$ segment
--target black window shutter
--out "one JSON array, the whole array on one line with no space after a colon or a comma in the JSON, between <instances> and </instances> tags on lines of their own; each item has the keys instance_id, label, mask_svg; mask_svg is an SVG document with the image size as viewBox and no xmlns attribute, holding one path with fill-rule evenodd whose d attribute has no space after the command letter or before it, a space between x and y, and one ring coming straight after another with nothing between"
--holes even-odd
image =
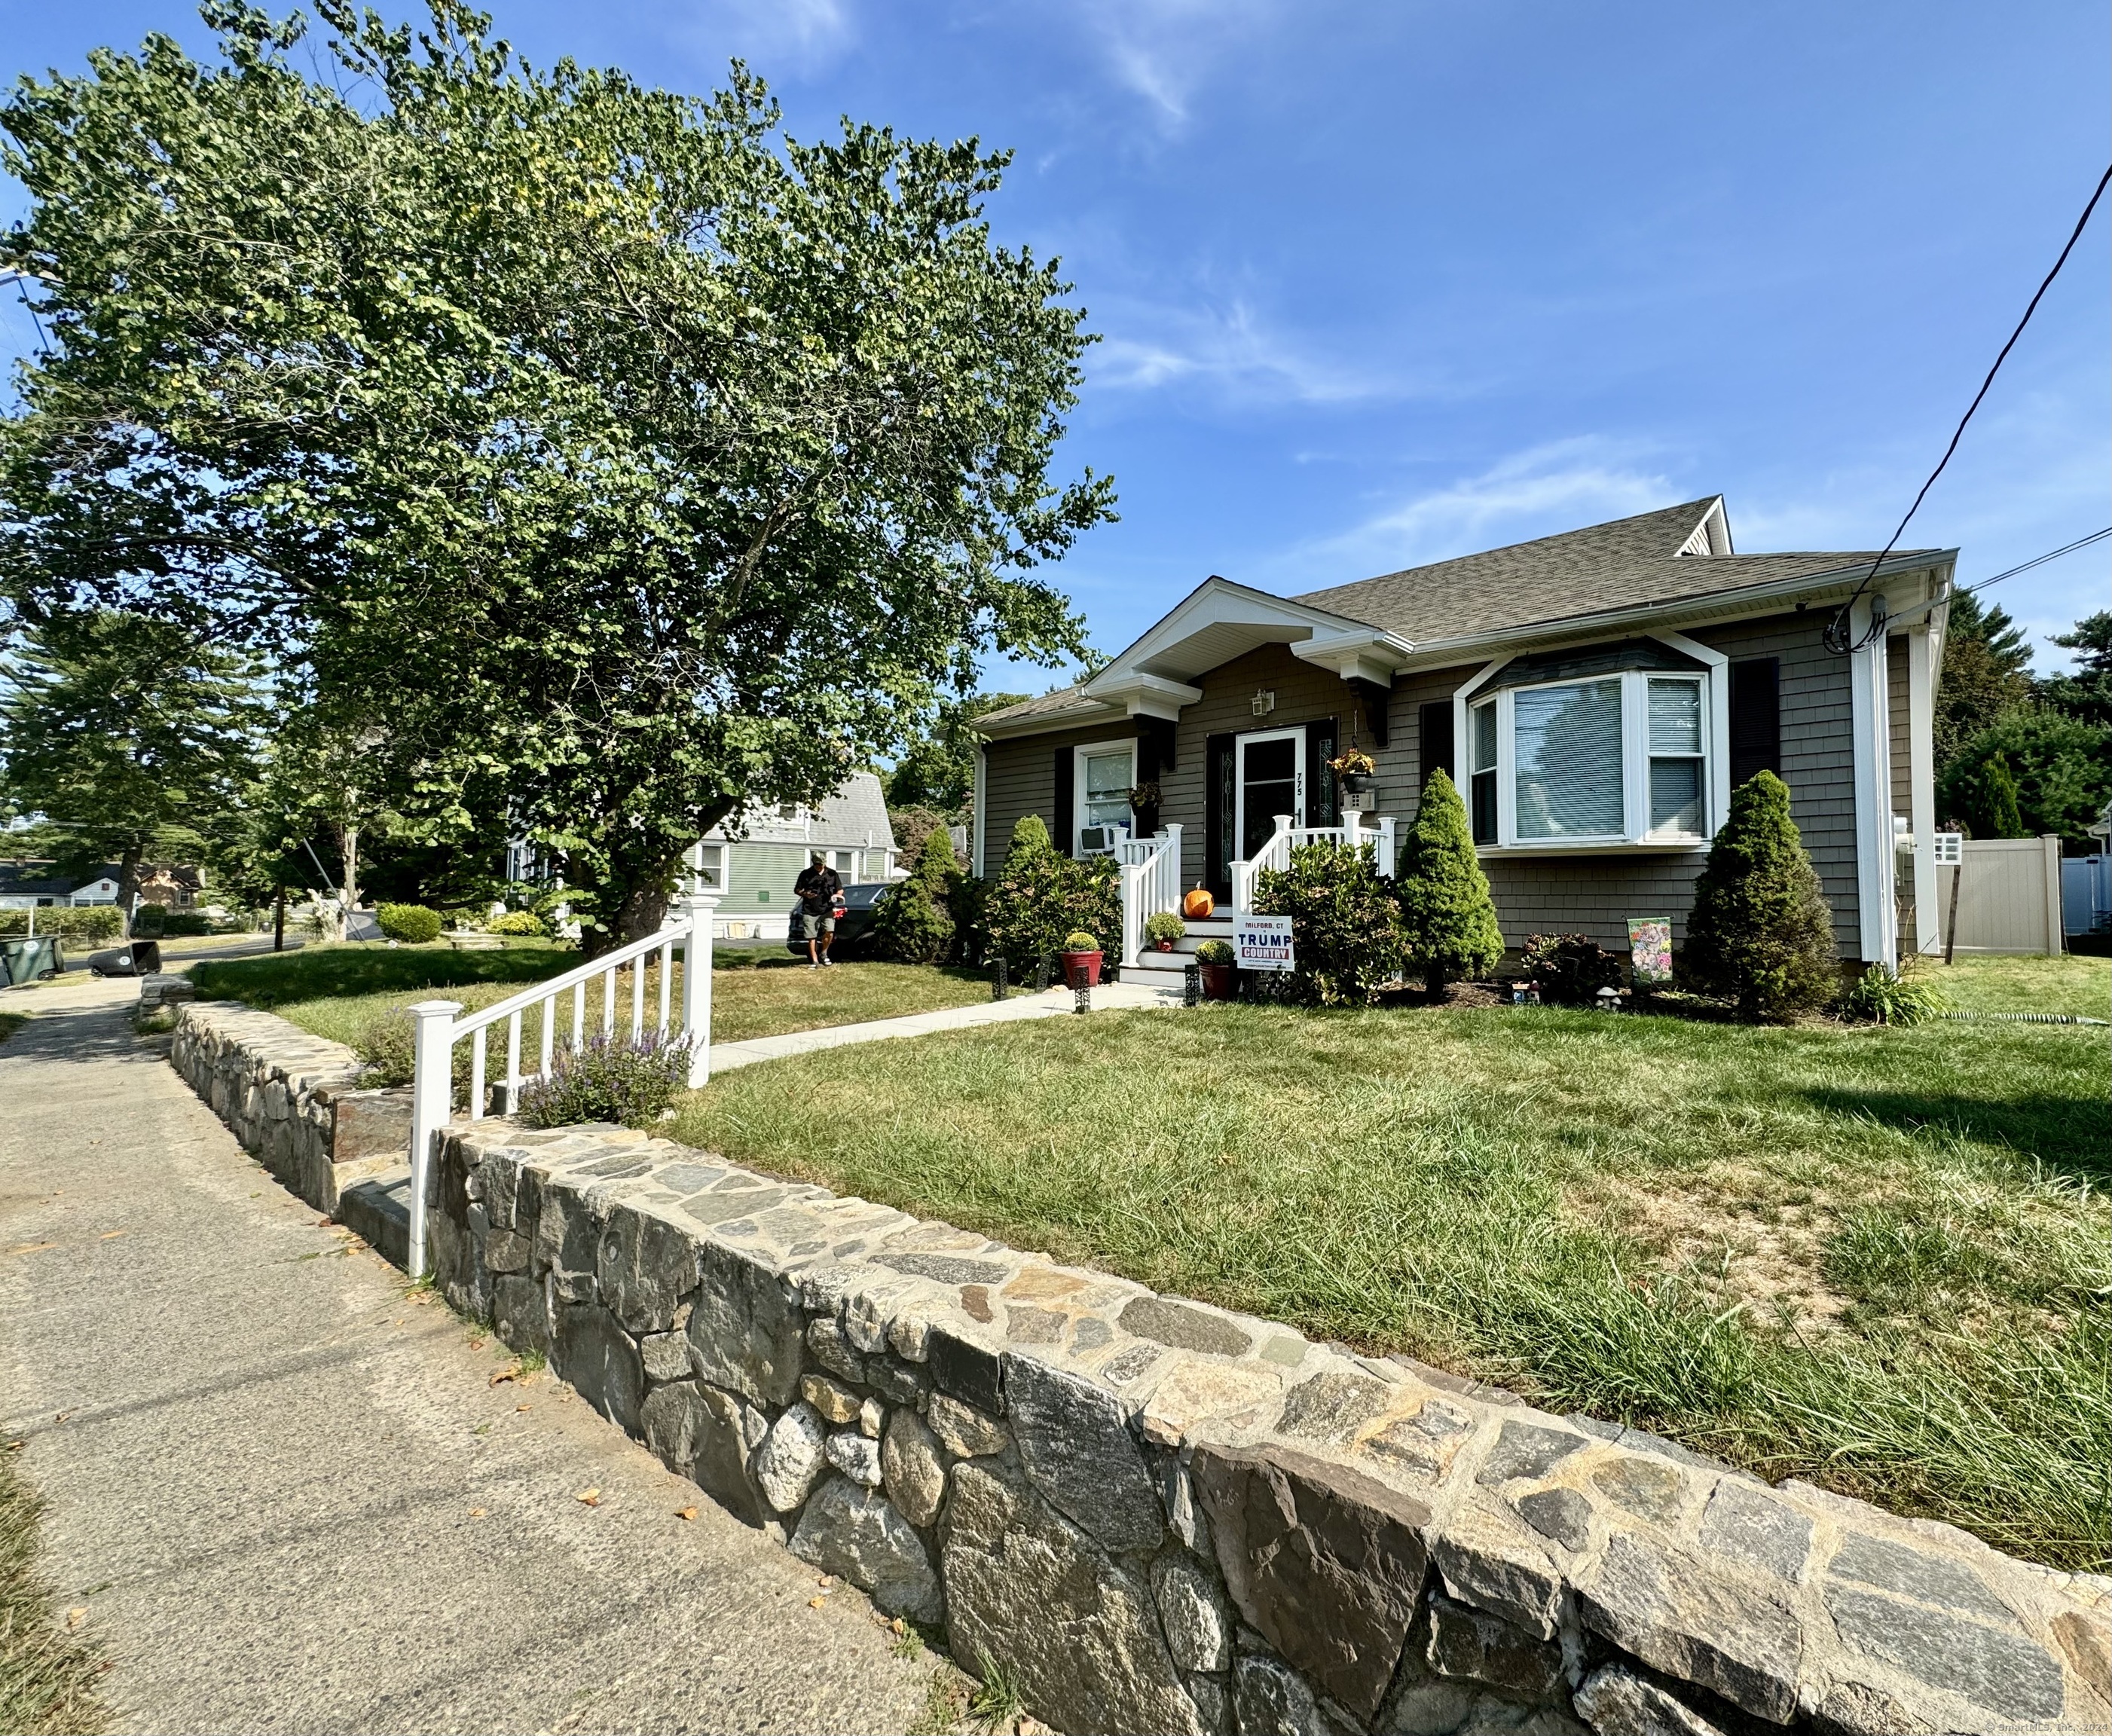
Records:
<instances>
[{"instance_id":1,"label":"black window shutter","mask_svg":"<svg viewBox=\"0 0 2112 1736\"><path fill-rule=\"evenodd\" d=\"M1335 776L1329 763L1336 756L1337 720L1331 718L1307 726L1308 746L1306 774L1305 824L1314 827L1332 827L1339 822Z\"/></svg>"},{"instance_id":2,"label":"black window shutter","mask_svg":"<svg viewBox=\"0 0 2112 1736\"><path fill-rule=\"evenodd\" d=\"M1455 762L1454 702L1449 699L1421 704L1418 710L1418 779L1426 786L1432 772L1441 768L1456 784L1459 781Z\"/></svg>"},{"instance_id":3,"label":"black window shutter","mask_svg":"<svg viewBox=\"0 0 2112 1736\"><path fill-rule=\"evenodd\" d=\"M1730 665L1730 781L1734 788L1764 769L1780 772L1779 658L1764 658L1736 662Z\"/></svg>"},{"instance_id":4,"label":"black window shutter","mask_svg":"<svg viewBox=\"0 0 2112 1736\"><path fill-rule=\"evenodd\" d=\"M1055 750L1054 759L1054 818L1050 830L1057 852L1067 857L1073 854L1075 847L1074 749L1067 746Z\"/></svg>"},{"instance_id":5,"label":"black window shutter","mask_svg":"<svg viewBox=\"0 0 2112 1736\"><path fill-rule=\"evenodd\" d=\"M1234 736L1228 733L1210 735L1206 740L1206 883L1218 899L1229 899L1231 893L1231 831L1236 805L1233 799L1234 758Z\"/></svg>"}]
</instances>

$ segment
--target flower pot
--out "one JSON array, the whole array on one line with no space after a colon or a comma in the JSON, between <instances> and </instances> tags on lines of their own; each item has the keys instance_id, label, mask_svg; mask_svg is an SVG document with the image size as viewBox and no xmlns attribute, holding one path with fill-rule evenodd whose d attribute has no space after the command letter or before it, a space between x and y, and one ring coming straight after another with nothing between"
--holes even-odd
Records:
<instances>
[{"instance_id":1,"label":"flower pot","mask_svg":"<svg viewBox=\"0 0 2112 1736\"><path fill-rule=\"evenodd\" d=\"M1204 964L1199 966L1205 998L1215 1000L1230 1000L1234 996L1236 970L1236 965Z\"/></svg>"},{"instance_id":2,"label":"flower pot","mask_svg":"<svg viewBox=\"0 0 2112 1736\"><path fill-rule=\"evenodd\" d=\"M1368 792L1372 788L1376 780L1374 773L1346 772L1340 774L1340 779L1341 786L1345 794L1359 794Z\"/></svg>"},{"instance_id":3,"label":"flower pot","mask_svg":"<svg viewBox=\"0 0 2112 1736\"><path fill-rule=\"evenodd\" d=\"M1168 939L1161 939L1154 943L1156 950L1163 953L1169 953L1173 950L1173 942Z\"/></svg>"},{"instance_id":4,"label":"flower pot","mask_svg":"<svg viewBox=\"0 0 2112 1736\"><path fill-rule=\"evenodd\" d=\"M1066 985L1073 989L1099 986L1103 956L1099 950L1088 952L1063 952L1060 955Z\"/></svg>"}]
</instances>

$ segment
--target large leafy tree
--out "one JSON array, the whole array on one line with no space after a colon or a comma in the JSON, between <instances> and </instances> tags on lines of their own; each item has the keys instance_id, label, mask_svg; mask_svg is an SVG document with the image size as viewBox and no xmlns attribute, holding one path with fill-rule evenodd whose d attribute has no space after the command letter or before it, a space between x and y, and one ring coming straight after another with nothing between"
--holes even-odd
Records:
<instances>
[{"instance_id":1,"label":"large leafy tree","mask_svg":"<svg viewBox=\"0 0 2112 1736\"><path fill-rule=\"evenodd\" d=\"M256 672L238 656L202 645L177 626L122 611L99 610L67 615L21 637L4 661L5 696L0 699L0 788L10 809L43 816L43 840L64 863L79 870L104 862L119 865L120 903L128 923L138 897L143 867L159 857L195 859L211 852L244 779L253 774L264 709Z\"/></svg>"},{"instance_id":2,"label":"large leafy tree","mask_svg":"<svg viewBox=\"0 0 2112 1736\"><path fill-rule=\"evenodd\" d=\"M2031 706L2011 713L1965 743L1945 770L1938 786L1939 809L1982 837L2027 836L2051 833L2081 841L2112 799L2112 729L2040 706Z\"/></svg>"},{"instance_id":3,"label":"large leafy tree","mask_svg":"<svg viewBox=\"0 0 2112 1736\"><path fill-rule=\"evenodd\" d=\"M940 699L931 725L914 736L887 777L886 794L890 807L928 807L949 815L963 815L972 796L977 740L972 727L975 720L990 712L1020 702L1026 695L998 692Z\"/></svg>"},{"instance_id":4,"label":"large leafy tree","mask_svg":"<svg viewBox=\"0 0 2112 1736\"><path fill-rule=\"evenodd\" d=\"M1106 478L1050 479L1086 337L1053 267L996 244L980 212L1007 159L853 125L823 144L783 139L764 88L741 69L708 102L642 89L619 72L526 66L455 0L435 0L423 33L319 0L331 38L312 76L290 54L304 23L216 0L221 62L202 65L159 36L134 56L99 52L88 76L20 84L0 116L33 208L0 258L39 273L54 353L25 371L22 413L0 430L0 569L17 615L34 622L113 599L261 649L332 713L386 719L398 813L439 830L473 822L467 791L500 780L512 823L559 852L623 932L658 922L686 843L753 803L818 800L994 650L1050 662L1080 649L1076 620L1036 568L1113 511Z\"/></svg>"}]
</instances>

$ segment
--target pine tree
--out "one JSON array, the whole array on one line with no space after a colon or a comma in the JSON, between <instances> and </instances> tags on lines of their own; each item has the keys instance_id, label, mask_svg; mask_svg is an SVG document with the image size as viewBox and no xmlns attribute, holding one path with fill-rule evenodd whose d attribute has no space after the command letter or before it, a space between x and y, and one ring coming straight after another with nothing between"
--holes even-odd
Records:
<instances>
[{"instance_id":1,"label":"pine tree","mask_svg":"<svg viewBox=\"0 0 2112 1736\"><path fill-rule=\"evenodd\" d=\"M2028 836L2021 813L2019 786L2005 758L1998 752L1987 761L1982 776L1980 813L1986 836L2011 839Z\"/></svg>"},{"instance_id":2,"label":"pine tree","mask_svg":"<svg viewBox=\"0 0 2112 1736\"><path fill-rule=\"evenodd\" d=\"M1449 776L1441 769L1432 772L1400 852L1395 891L1405 927L1408 957L1422 972L1432 996L1442 995L1449 982L1492 969L1502 957L1504 943L1487 882L1475 852L1464 805Z\"/></svg>"},{"instance_id":3,"label":"pine tree","mask_svg":"<svg viewBox=\"0 0 2112 1736\"><path fill-rule=\"evenodd\" d=\"M952 952L958 928L952 908L953 894L963 876L946 830L942 825L928 833L912 874L883 903L875 924L875 944L881 956L904 962L930 964L944 962Z\"/></svg>"},{"instance_id":4,"label":"pine tree","mask_svg":"<svg viewBox=\"0 0 2112 1736\"><path fill-rule=\"evenodd\" d=\"M1832 914L1791 814L1789 787L1772 772L1762 771L1732 792L1729 817L1714 840L1707 863L1696 882L1696 895L1680 961L1683 976L1696 987L1734 1000L1742 1018L1780 1022L1829 1001L1837 986Z\"/></svg>"}]
</instances>

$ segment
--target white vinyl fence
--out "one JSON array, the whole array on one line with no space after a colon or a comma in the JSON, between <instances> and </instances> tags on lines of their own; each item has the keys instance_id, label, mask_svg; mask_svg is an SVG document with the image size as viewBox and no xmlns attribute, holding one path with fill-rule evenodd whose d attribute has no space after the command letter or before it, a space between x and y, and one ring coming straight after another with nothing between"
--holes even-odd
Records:
<instances>
[{"instance_id":1,"label":"white vinyl fence","mask_svg":"<svg viewBox=\"0 0 2112 1736\"><path fill-rule=\"evenodd\" d=\"M721 898L716 891L700 891L681 900L661 931L623 945L463 1018L461 1003L438 1000L414 1004L414 1073L410 1159L409 1271L413 1278L424 1275L426 1183L436 1141L444 1137L453 1112L453 1069L454 1046L467 1038L471 1045L467 1113L472 1122L486 1116L490 1057L488 1032L504 1025L503 1109L513 1111L526 1080L548 1078L553 1070L562 998L569 996L569 1043L575 1050L586 1043L589 1032L607 1038L617 1032L620 975L629 968L629 1030L634 1038L649 1032L687 1044L689 1085L698 1087L708 1081L712 961L712 914ZM523 1015L534 1009L539 1029L536 1057L524 1072ZM680 1007L671 1005L674 959L678 949L684 959ZM657 964L657 991L649 1010L648 977ZM589 1010L591 984L599 984L598 1005Z\"/></svg>"},{"instance_id":2,"label":"white vinyl fence","mask_svg":"<svg viewBox=\"0 0 2112 1736\"><path fill-rule=\"evenodd\" d=\"M1960 953L2059 954L2064 951L2060 840L2051 835L2031 839L1964 841L1961 868L1937 869L1936 889L1944 937ZM1958 876L1955 938L1950 932L1953 874Z\"/></svg>"}]
</instances>

